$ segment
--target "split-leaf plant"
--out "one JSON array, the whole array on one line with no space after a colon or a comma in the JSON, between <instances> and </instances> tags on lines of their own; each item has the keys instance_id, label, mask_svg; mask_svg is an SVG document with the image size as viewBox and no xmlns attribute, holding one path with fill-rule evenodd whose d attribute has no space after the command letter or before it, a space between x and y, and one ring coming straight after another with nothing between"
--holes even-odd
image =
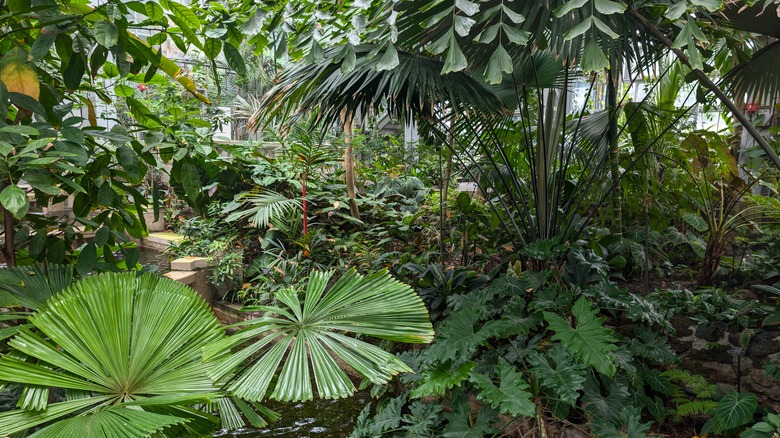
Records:
<instances>
[{"instance_id":1,"label":"split-leaf plant","mask_svg":"<svg viewBox=\"0 0 780 438\"><path fill-rule=\"evenodd\" d=\"M403 436L482 436L499 435L514 429L523 433L548 431L557 425L585 420L599 436L641 436L649 430L651 419L661 422L666 415L665 406L671 397L673 384L659 371L676 363L677 359L661 332L670 326L647 300L620 289L610 282L594 257L574 257L570 252L569 261L561 270L526 271L502 275L487 285L451 295L447 301L448 312L436 325L437 338L427 349L406 351L399 356L411 365L416 372L402 375L397 396L379 404L373 411L369 405L361 415L352 436L376 436L387 433ZM606 324L608 315L612 321L625 320L637 327L634 332L620 333ZM409 418L425 418L424 432L412 432L415 426ZM561 279L565 276L583 278L579 286ZM577 270L603 274L586 276L575 274ZM471 393L481 408L467 401ZM430 405L443 405L443 410L433 410Z\"/></svg>"}]
</instances>

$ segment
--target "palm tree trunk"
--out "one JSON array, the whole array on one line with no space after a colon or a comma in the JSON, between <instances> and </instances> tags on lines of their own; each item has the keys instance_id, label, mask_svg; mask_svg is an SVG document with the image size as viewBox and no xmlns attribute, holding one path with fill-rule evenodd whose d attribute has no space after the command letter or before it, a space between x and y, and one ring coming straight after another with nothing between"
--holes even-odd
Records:
<instances>
[{"instance_id":1,"label":"palm tree trunk","mask_svg":"<svg viewBox=\"0 0 780 438\"><path fill-rule=\"evenodd\" d=\"M665 35L653 24L648 21L642 14L637 11L629 8L627 12L636 19L641 24L648 29L653 36L654 36L673 52L679 60L689 67L699 80L702 85L713 93L729 110L735 118L742 125L743 129L747 130L764 151L777 168L780 169L780 159L772 147L767 141L737 107L713 81L709 79L703 71L696 69L692 67L688 58L680 49L673 48L673 42Z\"/></svg>"},{"instance_id":2,"label":"palm tree trunk","mask_svg":"<svg viewBox=\"0 0 780 438\"><path fill-rule=\"evenodd\" d=\"M613 234L622 236L622 231L621 192L619 183L620 179L618 131L617 84L619 77L619 72L614 71L622 67L618 63L613 60L607 74L607 109L609 116L608 134L610 161L610 170L612 182L615 188L611 193Z\"/></svg>"},{"instance_id":3,"label":"palm tree trunk","mask_svg":"<svg viewBox=\"0 0 780 438\"><path fill-rule=\"evenodd\" d=\"M348 115L345 110L343 114L344 123L345 145L344 160L343 164L345 172L345 183L347 187L347 192L349 200L350 212L351 216L356 219L360 219L360 216L356 200L353 148L353 132L352 124L353 120L351 115Z\"/></svg>"},{"instance_id":4,"label":"palm tree trunk","mask_svg":"<svg viewBox=\"0 0 780 438\"><path fill-rule=\"evenodd\" d=\"M16 265L14 241L15 236L14 233L14 219L11 213L0 205L0 213L2 213L4 224L5 246L2 250L4 257L6 261L7 267L15 267ZM4 182L0 184L0 192L8 185Z\"/></svg>"},{"instance_id":5,"label":"palm tree trunk","mask_svg":"<svg viewBox=\"0 0 780 438\"><path fill-rule=\"evenodd\" d=\"M700 271L697 283L698 286L713 286L722 256L724 254L725 238L716 232L711 237L707 244L702 267Z\"/></svg>"}]
</instances>

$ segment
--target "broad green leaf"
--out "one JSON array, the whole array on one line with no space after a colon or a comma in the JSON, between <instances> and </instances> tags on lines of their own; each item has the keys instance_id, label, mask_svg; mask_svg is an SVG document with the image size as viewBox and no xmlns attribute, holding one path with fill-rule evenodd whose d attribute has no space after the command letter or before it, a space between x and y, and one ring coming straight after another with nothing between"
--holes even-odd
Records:
<instances>
[{"instance_id":1,"label":"broad green leaf","mask_svg":"<svg viewBox=\"0 0 780 438\"><path fill-rule=\"evenodd\" d=\"M609 62L606 56L597 42L595 38L590 38L582 55L581 66L583 73L595 72L599 72L609 67Z\"/></svg>"},{"instance_id":2,"label":"broad green leaf","mask_svg":"<svg viewBox=\"0 0 780 438\"><path fill-rule=\"evenodd\" d=\"M465 362L461 364L453 370L452 365L454 365L450 360L438 363L435 367L426 369L420 373L422 378L418 387L410 394L410 398L416 398L434 395L443 395L447 389L459 384L467 378L472 369L476 366L476 362Z\"/></svg>"},{"instance_id":3,"label":"broad green leaf","mask_svg":"<svg viewBox=\"0 0 780 438\"><path fill-rule=\"evenodd\" d=\"M121 145L116 152L118 161L127 174L130 182L137 183L141 181L146 174L145 167L140 161L135 151L126 145Z\"/></svg>"},{"instance_id":4,"label":"broad green leaf","mask_svg":"<svg viewBox=\"0 0 780 438\"><path fill-rule=\"evenodd\" d=\"M458 36L464 37L468 36L474 24L476 24L476 20L469 17L462 16L455 14L457 15L453 15L453 26L452 28Z\"/></svg>"},{"instance_id":5,"label":"broad green leaf","mask_svg":"<svg viewBox=\"0 0 780 438\"><path fill-rule=\"evenodd\" d=\"M687 1L681 0L670 4L667 10L663 15L671 20L676 20L682 16L686 12L687 8Z\"/></svg>"},{"instance_id":6,"label":"broad green leaf","mask_svg":"<svg viewBox=\"0 0 780 438\"><path fill-rule=\"evenodd\" d=\"M622 3L610 0L594 0L594 5L597 11L605 15L609 15L617 13L622 13L626 10L627 6Z\"/></svg>"},{"instance_id":7,"label":"broad green leaf","mask_svg":"<svg viewBox=\"0 0 780 438\"><path fill-rule=\"evenodd\" d=\"M94 438L107 437L104 431L111 431L111 438L124 438L149 436L168 427L179 424L184 424L189 420L181 418L149 412L141 410L117 407L94 412L57 422L44 428L29 437L34 438L54 438L67 437Z\"/></svg>"},{"instance_id":8,"label":"broad green leaf","mask_svg":"<svg viewBox=\"0 0 780 438\"><path fill-rule=\"evenodd\" d=\"M503 14L507 16L511 22L517 25L521 24L525 21L525 17L521 14L514 11L506 4L502 4L501 10ZM503 23L506 25L511 26L509 23Z\"/></svg>"},{"instance_id":9,"label":"broad green leaf","mask_svg":"<svg viewBox=\"0 0 780 438\"><path fill-rule=\"evenodd\" d=\"M204 45L204 52L209 59L213 59L217 57L222 50L222 40L213 38L207 38Z\"/></svg>"},{"instance_id":10,"label":"broad green leaf","mask_svg":"<svg viewBox=\"0 0 780 438\"><path fill-rule=\"evenodd\" d=\"M35 358L34 363L16 359L9 354L0 358L0 381L60 387L92 392L94 397L49 405L44 412L12 411L0 414L0 430L6 433L28 429L60 417L84 411L87 407L104 405L109 402L119 404L109 409L123 409L122 404L165 407L164 415L173 417L176 422L203 419L217 421L212 416L188 409L176 409L176 404L196 404L218 392L218 387L212 382L202 361L201 347L224 337L224 333L216 319L202 299L189 288L172 280L148 274L137 277L135 273L113 274L88 276L49 299L28 320L37 330L22 330L8 343L18 354ZM91 419L60 422L40 432L43 436L88 436L96 416ZM127 414L123 424L141 426L147 420ZM123 433L117 437L137 436Z\"/></svg>"},{"instance_id":11,"label":"broad green leaf","mask_svg":"<svg viewBox=\"0 0 780 438\"><path fill-rule=\"evenodd\" d=\"M490 321L482 323L479 319L479 314L471 309L462 309L451 314L437 329L436 342L425 350L424 354L434 360L443 360L461 358L468 359L478 348L486 343L489 338L496 336L505 329L505 325L500 321Z\"/></svg>"},{"instance_id":12,"label":"broad green leaf","mask_svg":"<svg viewBox=\"0 0 780 438\"><path fill-rule=\"evenodd\" d=\"M510 41L512 43L523 46L527 44L529 37L530 33L521 29L512 26L504 23L502 26L504 33Z\"/></svg>"},{"instance_id":13,"label":"broad green leaf","mask_svg":"<svg viewBox=\"0 0 780 438\"><path fill-rule=\"evenodd\" d=\"M600 19L596 17L593 17L593 24L602 32L612 38L615 39L619 38L619 35L615 32L605 23Z\"/></svg>"},{"instance_id":14,"label":"broad green leaf","mask_svg":"<svg viewBox=\"0 0 780 438\"><path fill-rule=\"evenodd\" d=\"M134 96L135 92L135 90L131 87L123 84L119 84L114 87L114 92L117 96L124 97L130 97Z\"/></svg>"},{"instance_id":15,"label":"broad green leaf","mask_svg":"<svg viewBox=\"0 0 780 438\"><path fill-rule=\"evenodd\" d=\"M490 58L486 67L484 74L486 82L496 84L501 83L503 75L503 73L511 73L513 70L513 64L510 56L502 45L497 45L496 49Z\"/></svg>"},{"instance_id":16,"label":"broad green leaf","mask_svg":"<svg viewBox=\"0 0 780 438\"><path fill-rule=\"evenodd\" d=\"M721 399L715 409L715 415L721 424L726 429L732 429L746 424L752 420L758 406L758 400L756 395L752 393L746 393L742 394L735 391L732 391Z\"/></svg>"},{"instance_id":17,"label":"broad green leaf","mask_svg":"<svg viewBox=\"0 0 780 438\"><path fill-rule=\"evenodd\" d=\"M382 56L379 60L376 65L376 69L379 71L387 70L391 70L398 66L399 62L398 56L398 52L393 44L388 44L386 49Z\"/></svg>"},{"instance_id":18,"label":"broad green leaf","mask_svg":"<svg viewBox=\"0 0 780 438\"><path fill-rule=\"evenodd\" d=\"M242 56L236 47L231 44L226 42L223 46L223 51L227 62L231 69L241 76L245 76L247 72L246 69L246 65Z\"/></svg>"},{"instance_id":19,"label":"broad green leaf","mask_svg":"<svg viewBox=\"0 0 780 438\"><path fill-rule=\"evenodd\" d=\"M42 30L40 34L36 39L30 49L30 57L34 59L40 59L46 56L49 52L56 38L56 34L52 33L49 33L44 30Z\"/></svg>"},{"instance_id":20,"label":"broad green leaf","mask_svg":"<svg viewBox=\"0 0 780 438\"><path fill-rule=\"evenodd\" d=\"M590 0L571 0L564 3L560 6L555 9L554 12L555 16L559 18L576 9L582 8Z\"/></svg>"},{"instance_id":21,"label":"broad green leaf","mask_svg":"<svg viewBox=\"0 0 780 438\"><path fill-rule=\"evenodd\" d=\"M607 318L597 317L597 309L592 308L590 301L582 296L572 307L572 314L576 321L576 327L571 327L566 320L551 312L544 312L544 316L551 330L555 332L552 339L561 341L568 351L584 363L593 366L598 372L610 376L614 375L616 368L613 362L613 358L610 352L615 350L617 340L610 329L603 327L603 323Z\"/></svg>"},{"instance_id":22,"label":"broad green leaf","mask_svg":"<svg viewBox=\"0 0 780 438\"><path fill-rule=\"evenodd\" d=\"M472 373L470 379L480 391L477 395L477 398L484 401L491 406L503 413L507 413L512 416L534 416L536 407L528 384L517 370L515 366L504 359L499 359L497 372L500 382L498 386L493 383L489 376L478 373Z\"/></svg>"},{"instance_id":23,"label":"broad green leaf","mask_svg":"<svg viewBox=\"0 0 780 438\"><path fill-rule=\"evenodd\" d=\"M98 43L107 48L110 48L117 44L119 37L119 30L115 24L106 20L100 20L95 23L93 32L95 38Z\"/></svg>"},{"instance_id":24,"label":"broad green leaf","mask_svg":"<svg viewBox=\"0 0 780 438\"><path fill-rule=\"evenodd\" d=\"M720 10L723 6L723 0L691 0L692 4L703 7L710 12L714 12Z\"/></svg>"},{"instance_id":25,"label":"broad green leaf","mask_svg":"<svg viewBox=\"0 0 780 438\"><path fill-rule=\"evenodd\" d=\"M81 250L76 266L76 270L82 275L86 275L94 270L97 265L97 249L95 243L89 243Z\"/></svg>"},{"instance_id":26,"label":"broad green leaf","mask_svg":"<svg viewBox=\"0 0 780 438\"><path fill-rule=\"evenodd\" d=\"M63 74L64 83L67 88L71 90L76 90L80 87L82 78L86 70L86 66L84 60L84 58L81 54L75 53L71 57Z\"/></svg>"},{"instance_id":27,"label":"broad green leaf","mask_svg":"<svg viewBox=\"0 0 780 438\"><path fill-rule=\"evenodd\" d=\"M472 422L472 414L470 404L466 396L458 393L452 403L452 412L445 413L444 416L448 422L444 430L437 435L443 438L483 438L487 436L492 436L497 430L491 426L498 420L495 409L484 407L477 412L476 419Z\"/></svg>"},{"instance_id":28,"label":"broad green leaf","mask_svg":"<svg viewBox=\"0 0 780 438\"><path fill-rule=\"evenodd\" d=\"M495 24L485 28L475 39L475 42L484 44L488 44L494 41L501 27L501 24Z\"/></svg>"},{"instance_id":29,"label":"broad green leaf","mask_svg":"<svg viewBox=\"0 0 780 438\"><path fill-rule=\"evenodd\" d=\"M691 226L695 229L700 232L706 232L709 228L707 223L699 214L689 213L683 213L682 218L687 224Z\"/></svg>"},{"instance_id":30,"label":"broad green leaf","mask_svg":"<svg viewBox=\"0 0 780 438\"><path fill-rule=\"evenodd\" d=\"M144 4L146 10L146 14L151 20L156 21L162 20L164 17L164 11L162 7L157 3L153 1L151 1Z\"/></svg>"},{"instance_id":31,"label":"broad green leaf","mask_svg":"<svg viewBox=\"0 0 780 438\"><path fill-rule=\"evenodd\" d=\"M468 16L472 16L479 12L479 5L469 0L455 0L455 7L462 12Z\"/></svg>"},{"instance_id":32,"label":"broad green leaf","mask_svg":"<svg viewBox=\"0 0 780 438\"><path fill-rule=\"evenodd\" d=\"M40 134L36 128L30 126L24 125L8 125L6 126L0 127L0 133L10 133L31 136Z\"/></svg>"},{"instance_id":33,"label":"broad green leaf","mask_svg":"<svg viewBox=\"0 0 780 438\"><path fill-rule=\"evenodd\" d=\"M188 161L181 164L182 165L179 179L184 188L186 196L193 202L197 199L201 192L202 186L198 170L195 165Z\"/></svg>"},{"instance_id":34,"label":"broad green leaf","mask_svg":"<svg viewBox=\"0 0 780 438\"><path fill-rule=\"evenodd\" d=\"M593 24L595 17L591 16L574 26L569 29L564 35L564 40L570 40L575 38L581 35L590 30Z\"/></svg>"},{"instance_id":35,"label":"broad green leaf","mask_svg":"<svg viewBox=\"0 0 780 438\"><path fill-rule=\"evenodd\" d=\"M447 52L445 58L445 62L441 72L443 74L460 71L464 69L468 66L468 62L459 45L456 39L454 31L451 31L450 34Z\"/></svg>"},{"instance_id":36,"label":"broad green leaf","mask_svg":"<svg viewBox=\"0 0 780 438\"><path fill-rule=\"evenodd\" d=\"M30 204L25 191L16 185L9 185L0 192L0 204L18 220L21 220L26 214L29 209Z\"/></svg>"},{"instance_id":37,"label":"broad green leaf","mask_svg":"<svg viewBox=\"0 0 780 438\"><path fill-rule=\"evenodd\" d=\"M189 7L174 0L165 1L165 4L170 11L173 12L174 16L179 19L191 29L196 30L200 28L201 22L196 13Z\"/></svg>"}]
</instances>

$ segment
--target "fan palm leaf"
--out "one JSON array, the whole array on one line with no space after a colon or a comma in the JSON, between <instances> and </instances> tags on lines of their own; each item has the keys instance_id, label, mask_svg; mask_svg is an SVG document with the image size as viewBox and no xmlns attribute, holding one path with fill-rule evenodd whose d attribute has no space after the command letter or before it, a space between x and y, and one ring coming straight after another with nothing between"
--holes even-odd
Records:
<instances>
[{"instance_id":1,"label":"fan palm leaf","mask_svg":"<svg viewBox=\"0 0 780 438\"><path fill-rule=\"evenodd\" d=\"M35 310L50 298L70 285L73 280L73 266L47 264L43 266L39 265L22 266L0 270L0 290L5 290L15 297L18 305Z\"/></svg>"},{"instance_id":2,"label":"fan palm leaf","mask_svg":"<svg viewBox=\"0 0 780 438\"><path fill-rule=\"evenodd\" d=\"M743 94L753 99L776 98L780 92L780 15L775 10L775 6L759 2L749 6L741 1L734 1L728 3L723 11L721 23L735 29L752 33L765 37L768 43L753 53L747 61L741 62L733 69L724 76L724 82L731 87L737 93ZM750 41L757 42L761 40L754 38Z\"/></svg>"},{"instance_id":3,"label":"fan palm leaf","mask_svg":"<svg viewBox=\"0 0 780 438\"><path fill-rule=\"evenodd\" d=\"M255 308L266 312L263 317L241 323L245 328L228 338L216 342L204 348L204 358L211 364L210 371L214 380L225 381L225 389L245 400L260 401L265 397L279 368L279 377L270 397L283 401L312 399L314 386L321 398L340 398L354 394L355 388L343 369L341 363L375 383L384 383L399 372L408 372L409 368L395 356L367 342L347 336L347 332L401 342L426 343L432 341L433 331L423 302L410 287L395 280L385 271L363 276L352 269L344 274L328 288L333 272L313 272L301 300L296 290L285 290L276 295L280 306L262 306ZM232 353L232 349L254 339L251 345Z\"/></svg>"},{"instance_id":4,"label":"fan palm leaf","mask_svg":"<svg viewBox=\"0 0 780 438\"><path fill-rule=\"evenodd\" d=\"M39 432L41 436L88 436L89 430L112 430L109 434L100 436L123 437L146 436L165 427L190 421L187 409L173 410L174 415L157 412L161 406L190 405L221 396L219 389L208 376L208 367L202 363L201 347L224 337L224 332L204 301L186 286L168 279L147 274L137 277L134 273L98 275L81 280L47 301L28 320L37 331L23 329L8 343L14 350L0 359L0 381L14 382L37 387L58 387L68 389L68 401L48 405L45 399L34 407L0 414L0 431L9 434L29 429L66 416L74 417L48 426Z\"/></svg>"},{"instance_id":5,"label":"fan palm leaf","mask_svg":"<svg viewBox=\"0 0 780 438\"><path fill-rule=\"evenodd\" d=\"M227 222L237 221L248 218L253 227L267 228L270 224L283 219L293 211L295 211L301 207L301 203L297 200L288 198L280 193L261 188L256 188L250 191L239 193L232 202L226 204L223 210L224 214L230 213L226 218Z\"/></svg>"}]
</instances>

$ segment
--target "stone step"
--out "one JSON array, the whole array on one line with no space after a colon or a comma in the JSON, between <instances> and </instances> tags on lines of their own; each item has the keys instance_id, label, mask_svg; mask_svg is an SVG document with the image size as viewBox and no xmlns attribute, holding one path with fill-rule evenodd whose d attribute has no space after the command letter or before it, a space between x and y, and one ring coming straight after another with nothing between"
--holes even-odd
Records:
<instances>
[{"instance_id":1,"label":"stone step","mask_svg":"<svg viewBox=\"0 0 780 438\"><path fill-rule=\"evenodd\" d=\"M192 271L205 268L210 267L210 260L205 257L201 257L189 256L187 257L180 258L171 262L171 270L176 271Z\"/></svg>"},{"instance_id":2,"label":"stone step","mask_svg":"<svg viewBox=\"0 0 780 438\"><path fill-rule=\"evenodd\" d=\"M192 285L196 281L198 277L198 273L195 271L189 271L179 270L177 271L173 271L163 274L165 276L173 280L181 283L187 285Z\"/></svg>"}]
</instances>

